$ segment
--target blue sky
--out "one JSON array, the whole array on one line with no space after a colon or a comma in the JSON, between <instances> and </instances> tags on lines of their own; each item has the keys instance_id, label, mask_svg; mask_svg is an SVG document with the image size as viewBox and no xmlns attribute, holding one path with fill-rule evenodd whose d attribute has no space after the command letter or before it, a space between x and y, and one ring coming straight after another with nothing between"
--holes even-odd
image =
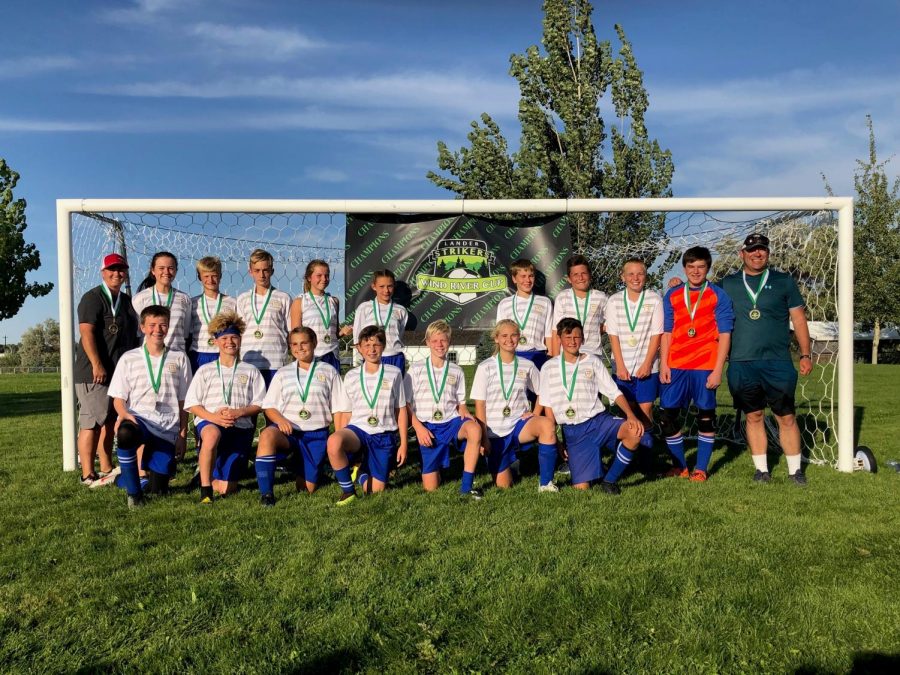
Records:
<instances>
[{"instance_id":1,"label":"blue sky","mask_svg":"<svg viewBox=\"0 0 900 675\"><path fill-rule=\"evenodd\" d=\"M22 175L16 195L29 201L27 238L39 245L44 265L33 280L56 280L55 198L67 197L450 198L423 177L435 164L437 139L459 148L471 121L486 110L515 145L518 87L507 74L509 55L540 41L542 12L538 0L328 0L147 0L97 1L33 0L5 7L0 52L0 154ZM896 39L900 10L897 0L820 1L596 0L593 22L602 39L614 39L613 23L621 23L633 45L650 96L649 132L675 154L675 196L812 196L824 194L820 173L825 171L838 194L851 194L854 161L867 153L865 114L872 114L883 159L900 150L900 48ZM0 337L16 342L24 329L58 312L56 295L28 301L17 317L0 323Z\"/></svg>"}]
</instances>

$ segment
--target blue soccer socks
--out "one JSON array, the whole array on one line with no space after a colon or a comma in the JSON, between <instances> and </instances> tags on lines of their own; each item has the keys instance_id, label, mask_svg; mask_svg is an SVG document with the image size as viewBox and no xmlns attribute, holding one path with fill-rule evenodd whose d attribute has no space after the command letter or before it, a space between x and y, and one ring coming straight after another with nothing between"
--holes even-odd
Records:
<instances>
[{"instance_id":1,"label":"blue soccer socks","mask_svg":"<svg viewBox=\"0 0 900 675\"><path fill-rule=\"evenodd\" d=\"M553 481L556 465L557 448L555 444L542 444L538 443L538 453L540 485L546 485Z\"/></svg>"},{"instance_id":2,"label":"blue soccer socks","mask_svg":"<svg viewBox=\"0 0 900 675\"><path fill-rule=\"evenodd\" d=\"M715 440L715 436L707 436L702 434L698 436L698 443L697 460L695 470L707 472L709 463L712 456Z\"/></svg>"},{"instance_id":3,"label":"blue soccer socks","mask_svg":"<svg viewBox=\"0 0 900 675\"><path fill-rule=\"evenodd\" d=\"M276 460L276 455L261 456L256 458L255 465L259 490L261 495L273 494Z\"/></svg>"},{"instance_id":4,"label":"blue soccer socks","mask_svg":"<svg viewBox=\"0 0 900 675\"><path fill-rule=\"evenodd\" d=\"M615 483L620 477L632 460L634 452L628 449L620 442L616 450L615 458L611 466L603 480L609 483Z\"/></svg>"},{"instance_id":5,"label":"blue soccer socks","mask_svg":"<svg viewBox=\"0 0 900 675\"><path fill-rule=\"evenodd\" d=\"M137 453L136 449L131 449L117 448L117 456L119 464L121 468L121 482L126 491L129 496L139 496L142 494L141 483L137 463Z\"/></svg>"},{"instance_id":6,"label":"blue soccer socks","mask_svg":"<svg viewBox=\"0 0 900 675\"><path fill-rule=\"evenodd\" d=\"M471 491L473 485L475 474L474 472L470 472L464 471L462 476L462 480L460 490L461 493L467 493Z\"/></svg>"},{"instance_id":7,"label":"blue soccer socks","mask_svg":"<svg viewBox=\"0 0 900 675\"><path fill-rule=\"evenodd\" d=\"M685 457L683 435L679 432L677 435L665 438L667 445L670 452L679 466L683 469L687 467L686 459Z\"/></svg>"},{"instance_id":8,"label":"blue soccer socks","mask_svg":"<svg viewBox=\"0 0 900 675\"><path fill-rule=\"evenodd\" d=\"M344 494L354 494L355 492L353 482L351 475L351 469L349 465L341 469L338 469L334 471L335 476L341 489Z\"/></svg>"}]
</instances>

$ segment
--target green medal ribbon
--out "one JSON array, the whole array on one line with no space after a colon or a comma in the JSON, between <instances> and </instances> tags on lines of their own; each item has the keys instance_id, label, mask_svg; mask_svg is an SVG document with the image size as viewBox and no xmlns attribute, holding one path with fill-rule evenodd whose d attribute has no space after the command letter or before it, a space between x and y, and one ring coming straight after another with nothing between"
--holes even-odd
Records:
<instances>
[{"instance_id":1,"label":"green medal ribbon","mask_svg":"<svg viewBox=\"0 0 900 675\"><path fill-rule=\"evenodd\" d=\"M503 365L499 354L496 356L502 393L505 401L509 404L509 403L518 369L518 361L517 356L514 356L513 363L513 376L508 389L505 387L503 372Z\"/></svg>"},{"instance_id":2,"label":"green medal ribbon","mask_svg":"<svg viewBox=\"0 0 900 675\"><path fill-rule=\"evenodd\" d=\"M105 283L101 284L101 288L104 294L108 300L110 304L110 310L114 320L115 319L119 306L122 296L120 291L118 294L115 303L113 301L111 292Z\"/></svg>"},{"instance_id":3,"label":"green medal ribbon","mask_svg":"<svg viewBox=\"0 0 900 675\"><path fill-rule=\"evenodd\" d=\"M393 299L389 306L389 310L386 318L383 323L380 323L380 312L376 298L372 300L373 308L373 312L376 326L383 328L387 331L387 327L393 311L394 304Z\"/></svg>"},{"instance_id":4,"label":"green medal ribbon","mask_svg":"<svg viewBox=\"0 0 900 675\"><path fill-rule=\"evenodd\" d=\"M703 285L700 287L697 301L692 308L690 301L689 283L685 283L683 291L685 306L688 311L691 322L693 324L694 317L699 306L703 295L708 286L708 282L704 281Z\"/></svg>"},{"instance_id":5,"label":"green medal ribbon","mask_svg":"<svg viewBox=\"0 0 900 675\"><path fill-rule=\"evenodd\" d=\"M767 268L761 276L761 278L755 293L751 290L747 280L746 272L742 272L743 282L747 294L752 304L754 310L756 310L759 297L763 291L769 275L769 271Z\"/></svg>"},{"instance_id":6,"label":"green medal ribbon","mask_svg":"<svg viewBox=\"0 0 900 675\"><path fill-rule=\"evenodd\" d=\"M305 386L301 384L299 372L300 372L300 367L298 362L297 369L295 374L298 392L302 402L304 405L306 403L309 393L311 385L318 362L314 360L310 368L306 378L306 382Z\"/></svg>"},{"instance_id":7,"label":"green medal ribbon","mask_svg":"<svg viewBox=\"0 0 900 675\"><path fill-rule=\"evenodd\" d=\"M324 328L326 335L330 330L331 314L330 297L328 293L324 294L324 303L326 312L323 311L315 297L310 290L308 292L309 296L316 308L323 322Z\"/></svg>"},{"instance_id":8,"label":"green medal ribbon","mask_svg":"<svg viewBox=\"0 0 900 675\"><path fill-rule=\"evenodd\" d=\"M263 305L261 312L257 312L257 294L255 288L251 291L251 308L256 325L259 326L264 316L274 289L270 287L266 295L266 299Z\"/></svg>"},{"instance_id":9,"label":"green medal ribbon","mask_svg":"<svg viewBox=\"0 0 900 675\"><path fill-rule=\"evenodd\" d=\"M561 375L563 387L568 401L571 402L577 377L578 371L580 365L576 358L576 365L572 375L572 379L570 384L567 384L566 379L566 362L565 355L561 355Z\"/></svg>"},{"instance_id":10,"label":"green medal ribbon","mask_svg":"<svg viewBox=\"0 0 900 675\"><path fill-rule=\"evenodd\" d=\"M231 379L228 389L226 391L224 380L221 369L220 361L217 358L216 365L222 388L223 396L226 405L230 406L232 397L233 386L239 359L236 359L233 367Z\"/></svg>"},{"instance_id":11,"label":"green medal ribbon","mask_svg":"<svg viewBox=\"0 0 900 675\"><path fill-rule=\"evenodd\" d=\"M151 386L156 394L158 394L160 388L164 363L168 352L168 348L164 349L160 362L159 368L155 380L153 373L151 359L146 344L144 344L143 349L145 356L149 379Z\"/></svg>"},{"instance_id":12,"label":"green medal ribbon","mask_svg":"<svg viewBox=\"0 0 900 675\"><path fill-rule=\"evenodd\" d=\"M374 417L374 411L380 389L382 384L384 373L384 367L382 364L380 367L378 380L376 386L374 395L370 398L365 383L365 363L360 368L360 385L362 393L367 404L372 411Z\"/></svg>"},{"instance_id":13,"label":"green medal ribbon","mask_svg":"<svg viewBox=\"0 0 900 675\"><path fill-rule=\"evenodd\" d=\"M584 317L582 317L578 304L578 299L573 289L573 302L575 306L576 316L581 323L584 328L588 316L590 295L591 292L589 288L586 296L584 306Z\"/></svg>"},{"instance_id":14,"label":"green medal ribbon","mask_svg":"<svg viewBox=\"0 0 900 675\"><path fill-rule=\"evenodd\" d=\"M170 288L168 295L167 300L164 306L170 308L172 304L174 297L174 289ZM156 293L155 285L152 289L152 297L154 305L159 305L163 304L159 301L159 298Z\"/></svg>"},{"instance_id":15,"label":"green medal ribbon","mask_svg":"<svg viewBox=\"0 0 900 675\"><path fill-rule=\"evenodd\" d=\"M205 293L201 295L200 302L202 312L205 322L207 329L210 322L210 318L206 301L206 297ZM217 294L217 303L215 313L213 316L217 315L220 311L222 304L223 298L222 294Z\"/></svg>"},{"instance_id":16,"label":"green medal ribbon","mask_svg":"<svg viewBox=\"0 0 900 675\"><path fill-rule=\"evenodd\" d=\"M519 321L516 305L518 294L513 296L512 307L515 321L520 331L524 331L526 325L530 316L534 302L535 296L532 292L529 304L523 322Z\"/></svg>"},{"instance_id":17,"label":"green medal ribbon","mask_svg":"<svg viewBox=\"0 0 900 675\"><path fill-rule=\"evenodd\" d=\"M627 323L630 331L634 333L636 328L644 300L645 294L645 290L642 290L633 320L630 315L629 308L629 299L628 301L627 290L624 295L624 306Z\"/></svg>"},{"instance_id":18,"label":"green medal ribbon","mask_svg":"<svg viewBox=\"0 0 900 675\"><path fill-rule=\"evenodd\" d=\"M435 390L435 382L432 371L431 359L429 358L426 364L426 370L431 391L435 404L439 404L442 395L445 389L446 384L449 371L449 360L445 361L444 371L439 389Z\"/></svg>"}]
</instances>

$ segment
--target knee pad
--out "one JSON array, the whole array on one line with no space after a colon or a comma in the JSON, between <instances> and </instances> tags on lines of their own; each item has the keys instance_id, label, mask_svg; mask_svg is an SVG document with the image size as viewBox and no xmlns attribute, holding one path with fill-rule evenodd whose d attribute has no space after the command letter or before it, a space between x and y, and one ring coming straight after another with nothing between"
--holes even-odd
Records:
<instances>
[{"instance_id":1,"label":"knee pad","mask_svg":"<svg viewBox=\"0 0 900 675\"><path fill-rule=\"evenodd\" d=\"M138 425L129 420L124 420L119 426L116 436L118 447L125 449L135 449L144 443L143 433Z\"/></svg>"},{"instance_id":2,"label":"knee pad","mask_svg":"<svg viewBox=\"0 0 900 675\"><path fill-rule=\"evenodd\" d=\"M148 487L147 492L151 494L164 495L168 494L170 477L165 474L161 474L152 470L147 471L148 479Z\"/></svg>"},{"instance_id":3,"label":"knee pad","mask_svg":"<svg viewBox=\"0 0 900 675\"><path fill-rule=\"evenodd\" d=\"M699 409L697 417L698 430L700 433L711 434L716 432L716 417L715 410L703 409Z\"/></svg>"},{"instance_id":4,"label":"knee pad","mask_svg":"<svg viewBox=\"0 0 900 675\"><path fill-rule=\"evenodd\" d=\"M679 422L679 410L676 409L660 408L659 422L662 433L664 437L669 437L677 435L681 430Z\"/></svg>"}]
</instances>

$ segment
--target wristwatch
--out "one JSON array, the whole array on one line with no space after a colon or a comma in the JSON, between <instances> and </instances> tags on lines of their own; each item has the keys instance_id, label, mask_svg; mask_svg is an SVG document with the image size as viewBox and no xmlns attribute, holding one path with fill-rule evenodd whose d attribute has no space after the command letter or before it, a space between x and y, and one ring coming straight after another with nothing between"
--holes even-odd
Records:
<instances>
[{"instance_id":1,"label":"wristwatch","mask_svg":"<svg viewBox=\"0 0 900 675\"><path fill-rule=\"evenodd\" d=\"M798 357L802 360L803 359L810 359L811 361L811 355L809 354L803 354Z\"/></svg>"}]
</instances>

